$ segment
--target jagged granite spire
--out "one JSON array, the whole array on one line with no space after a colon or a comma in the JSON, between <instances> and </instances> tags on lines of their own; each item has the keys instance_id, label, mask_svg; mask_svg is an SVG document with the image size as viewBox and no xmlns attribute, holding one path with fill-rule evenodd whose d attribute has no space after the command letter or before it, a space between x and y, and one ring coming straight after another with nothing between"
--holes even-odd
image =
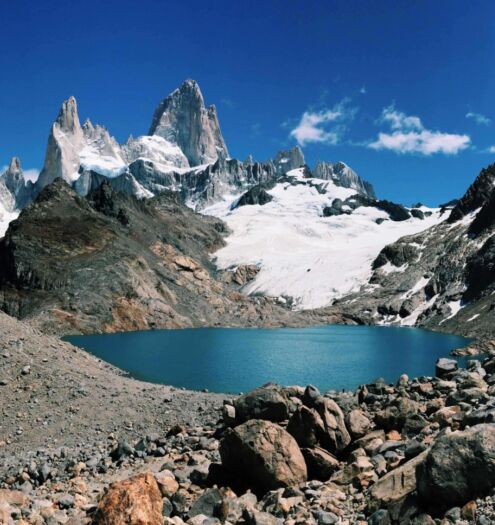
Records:
<instances>
[{"instance_id":1,"label":"jagged granite spire","mask_svg":"<svg viewBox=\"0 0 495 525\"><path fill-rule=\"evenodd\" d=\"M7 211L12 212L23 208L32 201L34 195L33 188L33 184L30 182L26 184L20 161L18 157L13 157L10 162L6 171L1 174L0 179L0 205Z\"/></svg>"},{"instance_id":2,"label":"jagged granite spire","mask_svg":"<svg viewBox=\"0 0 495 525\"><path fill-rule=\"evenodd\" d=\"M201 91L196 81L187 79L182 85L161 102L155 111L148 135L157 135L178 146L186 156L191 166L214 162L219 159L224 159L228 157L228 152L220 128L216 109L213 105L206 108Z\"/></svg>"},{"instance_id":3,"label":"jagged granite spire","mask_svg":"<svg viewBox=\"0 0 495 525\"><path fill-rule=\"evenodd\" d=\"M317 178L327 180L332 180L336 185L356 190L359 193L373 199L376 198L375 192L373 186L368 182L363 179L353 170L343 162L332 163L317 161L314 171L314 176Z\"/></svg>"},{"instance_id":4,"label":"jagged granite spire","mask_svg":"<svg viewBox=\"0 0 495 525\"><path fill-rule=\"evenodd\" d=\"M61 178L70 184L78 177L79 163L79 152L83 146L83 131L81 127L78 115L76 100L72 95L68 100L64 101L57 117L52 126L50 135L48 141L44 166L37 183L37 189L40 190L57 178Z\"/></svg>"},{"instance_id":5,"label":"jagged granite spire","mask_svg":"<svg viewBox=\"0 0 495 525\"><path fill-rule=\"evenodd\" d=\"M282 175L286 173L291 170L299 168L305 165L305 160L304 155L299 146L296 146L291 149L286 151L279 151L276 156L274 162L278 174Z\"/></svg>"}]
</instances>

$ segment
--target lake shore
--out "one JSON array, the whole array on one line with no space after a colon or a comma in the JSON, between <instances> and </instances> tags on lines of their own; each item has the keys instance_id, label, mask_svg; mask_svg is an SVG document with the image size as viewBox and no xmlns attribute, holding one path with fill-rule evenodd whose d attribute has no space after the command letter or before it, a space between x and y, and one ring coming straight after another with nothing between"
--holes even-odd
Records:
<instances>
[{"instance_id":1,"label":"lake shore","mask_svg":"<svg viewBox=\"0 0 495 525\"><path fill-rule=\"evenodd\" d=\"M227 425L238 425L239 407L236 396L182 390L141 382L127 377L118 369L55 337L43 334L28 324L0 314L1 384L1 429L0 460L3 466L0 478L0 511L17 517L15 522L28 524L55 523L88 524L94 520L96 507L110 484L148 471L159 482L162 498L158 503L166 525L203 525L203 517L193 520L193 515L211 514L218 521L213 507L202 506L212 495L207 479L210 464L219 461L218 448ZM388 508L383 499L399 500L404 496L402 488L385 489L385 496L374 497L369 489L382 487L388 475L406 475L410 452L406 452L413 442L423 443L417 450L419 455L447 431L463 427L475 408L483 406L494 387L484 381L479 368L468 371L446 370L446 379L402 377L397 385L376 384L359 391L339 393L335 399L343 412L337 418L344 437L352 429L353 442L364 428L365 435L381 440L385 463L378 464L367 452L334 451L325 461L331 465L331 481L323 482L313 479L291 486L291 496L280 490L274 504L265 498L254 500L240 513L254 524L297 523L298 517L316 525L331 523L364 523L378 507ZM289 417L307 402L303 388L294 387L290 392ZM495 517L491 499L478 498L474 504L479 516ZM231 505L243 505L246 500L221 492ZM406 413L397 419L403 396L408 400ZM353 410L361 411L354 420L349 419ZM249 470L238 474L249 480ZM453 523L464 523L463 513ZM302 436L312 435L309 427ZM43 514L49 522L38 521ZM452 409L453 400L461 409ZM482 415L475 422L484 422ZM458 511L467 514L469 508Z\"/></svg>"}]
</instances>

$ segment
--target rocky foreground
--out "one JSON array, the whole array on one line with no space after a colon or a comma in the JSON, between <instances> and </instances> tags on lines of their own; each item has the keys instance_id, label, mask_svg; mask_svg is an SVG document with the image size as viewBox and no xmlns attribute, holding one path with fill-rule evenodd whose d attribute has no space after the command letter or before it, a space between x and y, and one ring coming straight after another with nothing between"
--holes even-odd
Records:
<instances>
[{"instance_id":1,"label":"rocky foreground","mask_svg":"<svg viewBox=\"0 0 495 525\"><path fill-rule=\"evenodd\" d=\"M467 369L458 369L456 361L439 360L436 377L409 378L402 376L394 386L378 380L353 392L319 392L315 387L282 387L267 385L240 397L175 390L169 387L142 383L123 376L116 369L53 337L45 336L30 326L0 314L0 437L0 523L93 525L130 524L199 525L232 524L260 525L295 524L414 524L493 523L495 519L495 402L495 358L470 362Z\"/></svg>"}]
</instances>

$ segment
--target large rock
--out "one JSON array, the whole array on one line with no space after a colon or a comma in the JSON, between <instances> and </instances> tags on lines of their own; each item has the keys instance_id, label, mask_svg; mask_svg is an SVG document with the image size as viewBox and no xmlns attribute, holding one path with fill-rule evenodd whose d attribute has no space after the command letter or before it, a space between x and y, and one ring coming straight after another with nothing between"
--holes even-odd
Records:
<instances>
[{"instance_id":1,"label":"large rock","mask_svg":"<svg viewBox=\"0 0 495 525\"><path fill-rule=\"evenodd\" d=\"M243 478L247 486L258 492L264 492L278 488L292 486L305 481L307 477L307 469L305 461L300 449L293 437L281 427L268 421L260 420L251 420L233 429L229 429L220 444L220 454L224 468L232 477Z\"/></svg>"},{"instance_id":2,"label":"large rock","mask_svg":"<svg viewBox=\"0 0 495 525\"><path fill-rule=\"evenodd\" d=\"M416 402L406 397L400 397L391 404L376 414L375 419L377 426L386 430L387 431L396 430L401 431L409 418L415 416L418 412L418 406Z\"/></svg>"},{"instance_id":3,"label":"large rock","mask_svg":"<svg viewBox=\"0 0 495 525\"><path fill-rule=\"evenodd\" d=\"M163 507L162 497L154 476L150 472L140 474L123 481L118 481L111 484L99 504L92 525L161 525L163 521L162 511Z\"/></svg>"},{"instance_id":4,"label":"large rock","mask_svg":"<svg viewBox=\"0 0 495 525\"><path fill-rule=\"evenodd\" d=\"M436 376L440 378L449 378L452 374L456 372L458 368L458 363L455 359L443 358L438 358L436 365Z\"/></svg>"},{"instance_id":5,"label":"large rock","mask_svg":"<svg viewBox=\"0 0 495 525\"><path fill-rule=\"evenodd\" d=\"M236 419L241 423L253 419L262 419L274 422L279 422L288 419L289 415L289 402L282 389L275 385L270 385L258 388L237 398L234 403L236 414Z\"/></svg>"},{"instance_id":6,"label":"large rock","mask_svg":"<svg viewBox=\"0 0 495 525\"><path fill-rule=\"evenodd\" d=\"M293 435L301 447L312 447L317 444L334 454L341 452L350 444L351 438L345 424L344 415L342 411L335 401L321 396L310 401L312 407L302 406L297 409L289 421L287 429Z\"/></svg>"},{"instance_id":7,"label":"large rock","mask_svg":"<svg viewBox=\"0 0 495 525\"><path fill-rule=\"evenodd\" d=\"M346 426L348 430L352 437L356 439L362 437L368 433L371 427L371 423L368 417L359 409L355 409L350 411L347 415L345 419Z\"/></svg>"},{"instance_id":8,"label":"large rock","mask_svg":"<svg viewBox=\"0 0 495 525\"><path fill-rule=\"evenodd\" d=\"M191 166L215 162L219 157L225 159L229 156L219 125L215 106L205 107L204 99L197 83L193 80L186 80L182 85L161 102L155 111L149 135L157 135L178 146L183 151Z\"/></svg>"},{"instance_id":9,"label":"large rock","mask_svg":"<svg viewBox=\"0 0 495 525\"><path fill-rule=\"evenodd\" d=\"M305 448L301 450L305 459L308 471L308 475L310 479L315 479L323 481L327 481L339 467L339 462L333 455L318 446L313 448Z\"/></svg>"},{"instance_id":10,"label":"large rock","mask_svg":"<svg viewBox=\"0 0 495 525\"><path fill-rule=\"evenodd\" d=\"M481 424L466 430L455 432L442 436L435 441L425 460L418 469L417 475L418 481L418 494L423 501L434 508L443 509L464 504L470 500L486 494L495 486L495 424Z\"/></svg>"},{"instance_id":11,"label":"large rock","mask_svg":"<svg viewBox=\"0 0 495 525\"><path fill-rule=\"evenodd\" d=\"M379 508L385 505L399 500L416 490L416 468L425 461L428 450L425 450L424 452L388 473L376 482L369 491L369 495L372 508Z\"/></svg>"}]
</instances>

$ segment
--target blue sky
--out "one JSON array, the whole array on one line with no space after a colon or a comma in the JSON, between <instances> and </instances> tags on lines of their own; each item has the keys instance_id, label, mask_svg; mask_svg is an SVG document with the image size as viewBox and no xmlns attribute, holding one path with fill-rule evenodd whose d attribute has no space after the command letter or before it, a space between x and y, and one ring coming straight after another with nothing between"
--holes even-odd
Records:
<instances>
[{"instance_id":1,"label":"blue sky","mask_svg":"<svg viewBox=\"0 0 495 525\"><path fill-rule=\"evenodd\" d=\"M419 200L433 205L461 195L482 167L495 161L495 3L489 0L468 2L455 0L415 1L297 1L212 2L147 0L17 1L0 4L0 72L0 167L16 154L26 168L41 168L49 129L63 99L73 94L78 100L80 116L105 125L119 141L147 132L155 105L186 78L198 80L207 103L216 103L222 128L231 155L243 159L250 153L260 161L273 156L277 150L301 143L310 166L317 160L345 161L374 185L380 197L408 203Z\"/></svg>"}]
</instances>

